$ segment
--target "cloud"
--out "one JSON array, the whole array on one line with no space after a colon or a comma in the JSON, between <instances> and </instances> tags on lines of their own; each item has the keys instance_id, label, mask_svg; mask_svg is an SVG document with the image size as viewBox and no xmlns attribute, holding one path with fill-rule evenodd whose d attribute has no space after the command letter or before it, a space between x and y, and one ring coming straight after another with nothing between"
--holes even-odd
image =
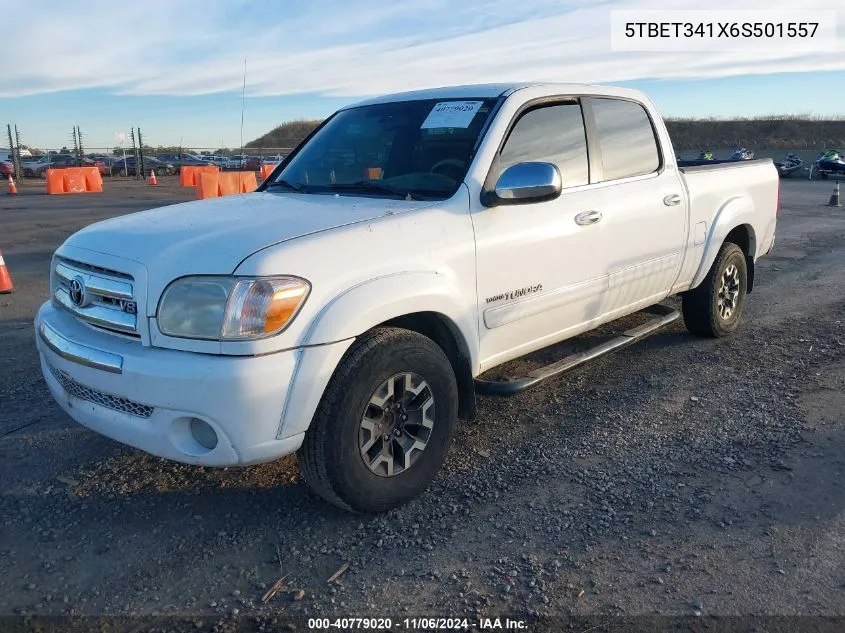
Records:
<instances>
[{"instance_id":1,"label":"cloud","mask_svg":"<svg viewBox=\"0 0 845 633\"><path fill-rule=\"evenodd\" d=\"M45 2L15 3L9 23L17 25L4 49L19 52L0 77L0 96L9 97L91 87L125 95L196 95L241 90L244 62L247 58L247 94L254 96L302 94L354 97L440 85L510 81L616 82L652 78L710 78L736 75L845 69L845 58L835 51L809 54L784 50L752 53L718 52L674 54L610 52L610 8L649 8L641 3L543 0L486 0L460 4L447 0L419 0L392 3L332 0L315 0L300 8L293 3L172 0L139 4L86 2L84 11L77 4ZM794 3L751 0L741 8L795 8ZM699 7L690 0L661 2L661 9Z\"/></svg>"}]
</instances>

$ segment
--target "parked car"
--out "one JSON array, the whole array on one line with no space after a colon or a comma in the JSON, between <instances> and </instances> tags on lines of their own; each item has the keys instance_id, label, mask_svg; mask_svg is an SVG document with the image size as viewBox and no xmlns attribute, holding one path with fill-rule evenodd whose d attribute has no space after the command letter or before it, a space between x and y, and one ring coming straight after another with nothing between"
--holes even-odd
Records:
<instances>
[{"instance_id":1,"label":"parked car","mask_svg":"<svg viewBox=\"0 0 845 633\"><path fill-rule=\"evenodd\" d=\"M12 163L7 161L0 161L0 177L6 179L14 175L14 167Z\"/></svg>"},{"instance_id":2,"label":"parked car","mask_svg":"<svg viewBox=\"0 0 845 633\"><path fill-rule=\"evenodd\" d=\"M83 166L93 166L97 167L101 176L106 176L110 174L109 164L111 161L109 157L104 155L87 155L83 161Z\"/></svg>"},{"instance_id":3,"label":"parked car","mask_svg":"<svg viewBox=\"0 0 845 633\"><path fill-rule=\"evenodd\" d=\"M207 165L207 162L194 155L187 153L177 154L162 154L157 156L158 160L174 166L179 171L182 166L202 166Z\"/></svg>"},{"instance_id":4,"label":"parked car","mask_svg":"<svg viewBox=\"0 0 845 633\"><path fill-rule=\"evenodd\" d=\"M222 168L223 162L223 157L216 155L202 155L198 157L206 164L212 164Z\"/></svg>"},{"instance_id":5,"label":"parked car","mask_svg":"<svg viewBox=\"0 0 845 633\"><path fill-rule=\"evenodd\" d=\"M42 177L47 168L54 166L67 165L70 160L76 161L75 157L69 154L50 154L31 161L27 161L22 164L23 174L26 177Z\"/></svg>"},{"instance_id":6,"label":"parked car","mask_svg":"<svg viewBox=\"0 0 845 633\"><path fill-rule=\"evenodd\" d=\"M276 165L282 162L286 156L280 155L266 157L262 157L261 162L262 165Z\"/></svg>"},{"instance_id":7,"label":"parked car","mask_svg":"<svg viewBox=\"0 0 845 633\"><path fill-rule=\"evenodd\" d=\"M48 169L58 169L81 166L92 166L97 167L101 175L107 175L109 172L104 162L100 161L95 161L89 158L85 157L80 161L77 157L69 155L62 155L61 157L51 156L49 163L45 162L36 167L31 167L28 174L26 168L23 173L32 177L45 178Z\"/></svg>"},{"instance_id":8,"label":"parked car","mask_svg":"<svg viewBox=\"0 0 845 633\"><path fill-rule=\"evenodd\" d=\"M112 163L119 159L118 157L113 155L99 154L90 154L86 157L95 161L100 161L104 163L109 170L112 164Z\"/></svg>"},{"instance_id":9,"label":"parked car","mask_svg":"<svg viewBox=\"0 0 845 633\"><path fill-rule=\"evenodd\" d=\"M110 170L105 161L101 160L93 160L94 164L98 169L101 176L105 176L110 174Z\"/></svg>"},{"instance_id":10,"label":"parked car","mask_svg":"<svg viewBox=\"0 0 845 633\"><path fill-rule=\"evenodd\" d=\"M270 461L298 450L300 469L313 490L328 501L355 511L383 511L415 497L428 485L446 459L458 419L474 419L476 392L507 396L645 337L682 316L661 301L678 294L687 330L702 337L724 337L736 332L754 284L756 264L774 245L778 200L778 174L770 159L679 169L666 127L652 102L640 91L591 85L529 83L441 88L371 99L339 111L290 157L285 168L251 194L188 202L99 222L71 235L54 253L50 296L37 313L34 331L44 377L58 404L80 424L149 453L187 463L221 467ZM480 375L509 361L637 312L639 324L620 335L517 378L490 381ZM659 345L644 353L660 355Z\"/></svg>"},{"instance_id":11,"label":"parked car","mask_svg":"<svg viewBox=\"0 0 845 633\"><path fill-rule=\"evenodd\" d=\"M262 161L260 157L249 156L251 157L247 157L243 165L242 169L246 171L258 171L262 165Z\"/></svg>"},{"instance_id":12,"label":"parked car","mask_svg":"<svg viewBox=\"0 0 845 633\"><path fill-rule=\"evenodd\" d=\"M0 148L0 162L13 162L13 155L12 151L7 148ZM22 160L32 160L32 155L30 151L25 149L19 149L19 155Z\"/></svg>"},{"instance_id":13,"label":"parked car","mask_svg":"<svg viewBox=\"0 0 845 633\"><path fill-rule=\"evenodd\" d=\"M243 169L246 162L249 157L246 155L239 154L226 157L224 157L222 168L225 170L239 170Z\"/></svg>"},{"instance_id":14,"label":"parked car","mask_svg":"<svg viewBox=\"0 0 845 633\"><path fill-rule=\"evenodd\" d=\"M153 170L157 176L172 175L177 173L177 169L174 165L163 162L153 157L144 157L143 161L144 167L143 177L148 177ZM111 175L130 176L136 175L136 161L134 157L127 156L125 161L122 159L115 161L111 168Z\"/></svg>"}]
</instances>

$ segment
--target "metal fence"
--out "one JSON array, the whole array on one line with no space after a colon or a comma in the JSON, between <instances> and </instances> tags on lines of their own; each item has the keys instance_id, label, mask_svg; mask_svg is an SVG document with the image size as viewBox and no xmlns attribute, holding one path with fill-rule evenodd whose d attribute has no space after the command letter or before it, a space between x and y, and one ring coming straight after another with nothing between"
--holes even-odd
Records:
<instances>
[{"instance_id":1,"label":"metal fence","mask_svg":"<svg viewBox=\"0 0 845 633\"><path fill-rule=\"evenodd\" d=\"M185 148L158 146L98 147L86 146L82 149L65 146L39 148L35 150L23 150L18 160L17 148L13 145L10 158L16 178L44 178L48 167L93 165L100 163L101 174L106 177L132 177L140 179L149 176L150 171L156 171L157 175L177 174L183 164L196 164L196 158L225 170L258 170L261 164L280 162L292 151L294 144L284 147L244 148L242 153L239 148L207 148L199 147ZM136 166L140 163L142 167L139 171Z\"/></svg>"},{"instance_id":2,"label":"metal fence","mask_svg":"<svg viewBox=\"0 0 845 633\"><path fill-rule=\"evenodd\" d=\"M290 134L274 137L275 147L223 147L199 147L180 144L166 145L146 138L140 128L132 127L125 133L115 133L115 144L92 143L77 124L72 127L65 142L51 147L34 147L27 141L25 131L20 131L15 123L8 123L7 127L8 151L0 147L0 161L7 161L12 164L12 171L16 178L44 177L47 168L92 165L101 162L100 168L103 176L133 176L140 179L148 175L151 170L168 173L178 172L183 164L199 164L197 160L217 165L222 169L245 169L258 171L262 163L278 162L284 158L298 145L313 126L300 126ZM163 165L154 160L161 158Z\"/></svg>"}]
</instances>

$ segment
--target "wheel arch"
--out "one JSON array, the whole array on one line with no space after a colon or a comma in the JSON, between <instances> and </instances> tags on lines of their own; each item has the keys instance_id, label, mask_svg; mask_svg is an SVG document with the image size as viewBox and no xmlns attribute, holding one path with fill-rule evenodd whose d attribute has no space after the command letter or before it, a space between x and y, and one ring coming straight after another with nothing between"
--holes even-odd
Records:
<instances>
[{"instance_id":1,"label":"wheel arch","mask_svg":"<svg viewBox=\"0 0 845 633\"><path fill-rule=\"evenodd\" d=\"M732 229L725 237L722 243L733 243L739 246L745 256L747 268L747 294L750 294L753 289L755 264L754 255L756 252L756 237L753 228L750 224L740 224Z\"/></svg>"},{"instance_id":2,"label":"wheel arch","mask_svg":"<svg viewBox=\"0 0 845 633\"><path fill-rule=\"evenodd\" d=\"M475 298L468 302L455 280L451 276L431 271L407 271L389 274L354 285L338 294L317 313L307 328L302 343L306 345L319 345L356 337L376 327L404 317L409 323L432 324L431 317L439 319L451 332L458 347L468 360L473 371L478 367L478 334L475 316Z\"/></svg>"},{"instance_id":3,"label":"wheel arch","mask_svg":"<svg viewBox=\"0 0 845 633\"><path fill-rule=\"evenodd\" d=\"M396 317L378 325L377 327L398 327L416 332L434 341L447 356L455 374L459 395L458 418L473 422L477 416L475 393L469 348L456 324L443 314L427 311L407 314Z\"/></svg>"},{"instance_id":4,"label":"wheel arch","mask_svg":"<svg viewBox=\"0 0 845 633\"><path fill-rule=\"evenodd\" d=\"M695 288L701 284L712 266L724 242L731 242L737 244L745 254L748 271L748 293L753 287L754 266L757 250L757 234L754 228L754 223L756 216L756 211L753 201L745 196L729 199L717 212L712 223L707 239L703 256L689 288Z\"/></svg>"},{"instance_id":5,"label":"wheel arch","mask_svg":"<svg viewBox=\"0 0 845 633\"><path fill-rule=\"evenodd\" d=\"M472 378L478 368L478 343L477 324L473 319L475 303L466 304L457 286L449 281L446 275L432 272L402 272L384 276L355 285L340 293L323 307L308 326L301 342L301 357L289 390L279 429L278 438L307 430L322 396L344 354L359 336L379 326L404 327L432 338L444 351L454 370L459 390L459 415L464 419L472 420L475 416L475 399Z\"/></svg>"}]
</instances>

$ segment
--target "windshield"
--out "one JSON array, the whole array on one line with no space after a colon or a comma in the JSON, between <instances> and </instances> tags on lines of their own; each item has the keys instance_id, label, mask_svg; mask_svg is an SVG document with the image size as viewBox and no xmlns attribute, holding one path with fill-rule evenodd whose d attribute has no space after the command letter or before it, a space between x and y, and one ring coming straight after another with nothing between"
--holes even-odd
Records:
<instances>
[{"instance_id":1,"label":"windshield","mask_svg":"<svg viewBox=\"0 0 845 633\"><path fill-rule=\"evenodd\" d=\"M432 99L378 104L356 107L338 112L296 153L268 187L274 191L280 188L308 193L327 193L344 195L442 200L452 196L463 181L474 154L479 137L495 101L490 99L440 101Z\"/></svg>"}]
</instances>

